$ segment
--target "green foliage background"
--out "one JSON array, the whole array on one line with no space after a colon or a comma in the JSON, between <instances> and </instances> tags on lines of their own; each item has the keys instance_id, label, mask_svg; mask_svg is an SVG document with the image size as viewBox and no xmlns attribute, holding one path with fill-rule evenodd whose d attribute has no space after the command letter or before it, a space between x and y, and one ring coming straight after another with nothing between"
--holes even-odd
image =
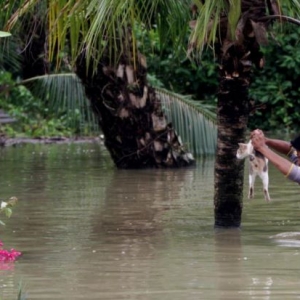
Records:
<instances>
[{"instance_id":1,"label":"green foliage background","mask_svg":"<svg viewBox=\"0 0 300 300\"><path fill-rule=\"evenodd\" d=\"M31 91L25 86L21 84L17 84L16 79L13 79L11 72L0 71L0 86L2 86L2 93L0 93L0 107L10 114L17 122L10 124L1 126L0 131L10 137L56 137L69 137L77 135L86 135L90 134L90 130L85 126L83 125L82 114L78 108L72 112L67 112L63 109L59 110L50 108L45 99L41 99L33 95Z\"/></svg>"},{"instance_id":2,"label":"green foliage background","mask_svg":"<svg viewBox=\"0 0 300 300\"><path fill-rule=\"evenodd\" d=\"M249 127L276 130L290 132L299 131L300 127L299 118L300 120L300 50L299 46L300 28L293 26L287 32L283 32L278 35L275 40L272 40L269 46L264 49L266 60L265 68L260 72L254 72L254 80L251 87L251 96L256 100L257 104L263 104L265 109L257 110L254 115L250 118Z\"/></svg>"},{"instance_id":3,"label":"green foliage background","mask_svg":"<svg viewBox=\"0 0 300 300\"><path fill-rule=\"evenodd\" d=\"M300 27L290 26L288 31L280 32L280 27L276 30L268 45L263 49L266 61L263 71L254 70L250 92L250 96L254 103L255 108L251 114L248 125L249 129L260 128L264 130L293 133L299 131L300 127L300 50L299 45ZM198 100L214 112L216 103L216 96L218 85L218 74L217 65L211 49L204 52L201 61L188 59L185 52L177 51L166 43L163 49L158 40L157 32L153 29L149 36L144 38L142 43L139 47L141 52L146 56L148 65L148 76L150 83L182 95L188 95L193 99ZM45 99L38 99L28 88L19 84L20 78L16 67L12 67L5 63L5 57L0 58L0 106L20 121L18 129L15 125L2 127L1 131L11 136L15 136L19 134L36 137L84 135L92 134L89 126L84 123L84 117L81 111L75 109L71 115L68 111L62 110L58 113L50 108ZM14 87L6 90L7 86ZM139 32L141 36L145 32Z\"/></svg>"},{"instance_id":4,"label":"green foliage background","mask_svg":"<svg viewBox=\"0 0 300 300\"><path fill-rule=\"evenodd\" d=\"M299 131L300 127L299 119L300 117L300 50L299 46L300 28L295 26L290 26L289 30L280 33L280 28L277 28L277 35L270 38L270 44L262 50L265 54L266 62L263 70L254 70L252 80L250 91L250 97L254 102L255 108L250 115L248 126L250 130L255 128L259 128L270 131L290 132ZM209 48L203 55L201 62L197 63L189 60L183 55L179 57L172 56L172 49L164 49L162 52L158 44L152 44L151 47L146 51L148 60L149 70L161 84L164 87L178 93L191 95L195 99L200 100L212 105L216 105L216 96L218 85L218 72L215 60L211 51Z\"/></svg>"}]
</instances>

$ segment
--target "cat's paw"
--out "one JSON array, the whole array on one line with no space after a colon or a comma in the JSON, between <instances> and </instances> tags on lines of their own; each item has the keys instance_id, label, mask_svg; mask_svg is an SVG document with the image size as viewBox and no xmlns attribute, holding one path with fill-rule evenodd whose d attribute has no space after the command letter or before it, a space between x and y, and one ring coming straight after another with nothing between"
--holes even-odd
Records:
<instances>
[{"instance_id":1,"label":"cat's paw","mask_svg":"<svg viewBox=\"0 0 300 300\"><path fill-rule=\"evenodd\" d=\"M248 199L252 199L254 197L254 193L253 188L250 188L248 194Z\"/></svg>"},{"instance_id":2,"label":"cat's paw","mask_svg":"<svg viewBox=\"0 0 300 300\"><path fill-rule=\"evenodd\" d=\"M255 159L255 155L254 154L250 154L249 156L249 160L252 161Z\"/></svg>"},{"instance_id":3,"label":"cat's paw","mask_svg":"<svg viewBox=\"0 0 300 300\"><path fill-rule=\"evenodd\" d=\"M264 190L264 194L266 202L270 202L271 200L269 193L267 190Z\"/></svg>"}]
</instances>

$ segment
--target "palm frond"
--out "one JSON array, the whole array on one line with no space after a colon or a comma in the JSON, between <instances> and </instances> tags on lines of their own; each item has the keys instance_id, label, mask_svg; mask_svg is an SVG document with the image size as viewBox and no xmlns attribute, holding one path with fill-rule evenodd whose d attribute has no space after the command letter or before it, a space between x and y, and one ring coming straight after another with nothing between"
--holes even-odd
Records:
<instances>
[{"instance_id":1,"label":"palm frond","mask_svg":"<svg viewBox=\"0 0 300 300\"><path fill-rule=\"evenodd\" d=\"M241 0L231 0L228 14L228 21L230 33L230 38L233 39L234 39L236 29L238 22L240 18L241 12Z\"/></svg>"},{"instance_id":2,"label":"palm frond","mask_svg":"<svg viewBox=\"0 0 300 300\"><path fill-rule=\"evenodd\" d=\"M68 49L72 52L73 62L82 50L84 50L89 61L93 62L93 66L96 67L104 51L108 51L111 57L116 58L126 47L132 51L132 57L136 52L136 45L137 37L134 31L129 30L137 26L145 27L149 29L155 24L160 34L161 43L173 44L175 49L185 46L184 42L188 28L190 0L154 0L150 1L138 0L134 1L130 0L48 0L47 8L42 11L47 12L49 31L48 39L50 61L55 57L58 62L60 59L60 54ZM42 2L37 0L21 0L20 4L17 9L12 5L10 5L11 17L6 23L6 28L10 29L18 23L23 21L20 17L24 14L26 10L36 10L36 7ZM8 3L13 3L13 0L8 0Z\"/></svg>"},{"instance_id":3,"label":"palm frond","mask_svg":"<svg viewBox=\"0 0 300 300\"><path fill-rule=\"evenodd\" d=\"M300 2L297 0L276 0L277 4L282 10L282 14L293 18L299 19L300 17Z\"/></svg>"},{"instance_id":4,"label":"palm frond","mask_svg":"<svg viewBox=\"0 0 300 300\"><path fill-rule=\"evenodd\" d=\"M21 67L21 57L18 50L19 44L18 39L13 36L9 37L11 38L5 39L0 39L0 69L4 69L8 71L15 72L19 72Z\"/></svg>"},{"instance_id":5,"label":"palm frond","mask_svg":"<svg viewBox=\"0 0 300 300\"><path fill-rule=\"evenodd\" d=\"M20 17L33 11L31 10L37 5L44 1L34 0L19 0L17 1L10 0L6 1L1 1L0 7L1 13L1 17L4 22L8 22L6 23L6 27L5 29L9 31L19 22Z\"/></svg>"},{"instance_id":6,"label":"palm frond","mask_svg":"<svg viewBox=\"0 0 300 300\"><path fill-rule=\"evenodd\" d=\"M285 22L293 24L300 26L300 20L295 18L283 15L269 15L271 16L267 16L260 19L261 21L270 19L274 19L279 21L280 22ZM280 26L281 30L283 29L283 26Z\"/></svg>"},{"instance_id":7,"label":"palm frond","mask_svg":"<svg viewBox=\"0 0 300 300\"><path fill-rule=\"evenodd\" d=\"M70 121L70 125L74 125L74 122L78 122L78 118L81 117L80 122L83 127L87 125L95 131L97 127L95 118L92 113L81 82L75 73L64 73L62 74L55 74L39 76L22 81L21 84L32 84L32 89L35 95L47 103L49 110L58 113L65 113Z\"/></svg>"},{"instance_id":8,"label":"palm frond","mask_svg":"<svg viewBox=\"0 0 300 300\"><path fill-rule=\"evenodd\" d=\"M194 0L195 4L197 7L198 13L197 18L193 24L193 28L189 42L189 54L195 49L201 55L205 45L213 47L216 40L220 35L220 31L227 26L227 30L230 35L227 34L227 39L234 39L237 26L241 16L241 8L242 0L212 0L203 2L200 0ZM288 22L300 25L300 2L297 0L273 0L272 5L276 7L277 14L271 14L264 17L260 20L277 19L280 23ZM221 24L221 22L225 23Z\"/></svg>"},{"instance_id":9,"label":"palm frond","mask_svg":"<svg viewBox=\"0 0 300 300\"><path fill-rule=\"evenodd\" d=\"M183 141L188 147L190 151L193 151L194 155L214 154L217 143L217 136L216 115L204 105L201 102L193 100L185 96L180 95L161 88L155 87L156 93L160 100L164 111L168 120L172 122L173 126L181 137Z\"/></svg>"},{"instance_id":10,"label":"palm frond","mask_svg":"<svg viewBox=\"0 0 300 300\"><path fill-rule=\"evenodd\" d=\"M217 33L220 27L219 24L220 22L221 12L223 13L227 11L228 14L229 5L228 7L228 2L224 0L215 0L205 1L203 5L201 0L194 1L198 8L198 14L195 25L192 32L190 36L190 40L189 42L190 48L197 49L201 55L205 45L210 45L208 44L214 45L216 39L218 35ZM232 11L232 15L236 17Z\"/></svg>"},{"instance_id":11,"label":"palm frond","mask_svg":"<svg viewBox=\"0 0 300 300\"><path fill-rule=\"evenodd\" d=\"M151 13L152 19L152 24L149 25L151 29L151 25L156 24L159 38L160 45L162 49L166 46L172 45L172 50L173 48L175 54L182 50L186 51L186 38L188 34L189 29L190 13L190 8L191 0L185 0L179 1L175 0L157 0L152 3L152 8L153 12ZM148 13L146 13L145 17L142 18L142 23L145 20Z\"/></svg>"},{"instance_id":12,"label":"palm frond","mask_svg":"<svg viewBox=\"0 0 300 300\"><path fill-rule=\"evenodd\" d=\"M18 293L18 295L17 300L26 300L29 298L27 298L28 296L26 292L25 291L26 286L21 282L23 281L19 282Z\"/></svg>"},{"instance_id":13,"label":"palm frond","mask_svg":"<svg viewBox=\"0 0 300 300\"><path fill-rule=\"evenodd\" d=\"M7 37L11 35L11 33L2 31L0 31L0 37L2 38L3 37Z\"/></svg>"}]
</instances>

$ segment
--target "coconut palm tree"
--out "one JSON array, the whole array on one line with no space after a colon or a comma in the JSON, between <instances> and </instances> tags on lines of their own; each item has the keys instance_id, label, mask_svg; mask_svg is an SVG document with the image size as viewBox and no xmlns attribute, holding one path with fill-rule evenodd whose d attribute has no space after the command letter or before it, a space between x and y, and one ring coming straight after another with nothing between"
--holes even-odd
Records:
<instances>
[{"instance_id":1,"label":"coconut palm tree","mask_svg":"<svg viewBox=\"0 0 300 300\"><path fill-rule=\"evenodd\" d=\"M218 136L215 166L215 194L214 198L215 212L215 225L223 227L240 226L241 220L244 165L239 163L235 156L237 144L245 140L250 107L248 92L251 80L251 71L254 66L260 69L264 67L264 58L260 48L268 44L267 32L273 21L277 19L282 22L287 21L299 23L296 19L282 15L284 7L293 16L299 17L300 1L260 0L211 0L209 1L194 1L193 10L195 18L190 24L193 29L188 50L192 54L195 49L197 54L203 49L204 45L210 45L214 49L219 67L219 88L218 92L217 117Z\"/></svg>"},{"instance_id":2,"label":"coconut palm tree","mask_svg":"<svg viewBox=\"0 0 300 300\"><path fill-rule=\"evenodd\" d=\"M173 167L188 166L194 164L194 159L181 142L171 123L167 121L161 106L159 98L147 82L147 72L146 59L138 52L134 28L138 23L149 27L153 24L152 17L158 3L147 5L140 3L134 6L132 1L121 2L117 1L68 1L50 1L48 14L50 55L60 66L62 51L71 53L76 72L85 87L86 94L90 101L92 108L98 119L99 124L105 136L105 144L118 168ZM187 5L177 4L172 6L179 11ZM165 5L161 7L161 12L166 12L169 7ZM30 2L26 1L24 5L32 5L34 1ZM180 18L179 24L188 24ZM60 35L58 40L55 31ZM15 19L11 18L12 24ZM189 14L185 14L186 19ZM162 22L166 22L165 18Z\"/></svg>"},{"instance_id":3,"label":"coconut palm tree","mask_svg":"<svg viewBox=\"0 0 300 300\"><path fill-rule=\"evenodd\" d=\"M49 72L45 58L45 50L47 46L47 41L45 41L46 31L46 23L42 20L47 20L43 14L45 11L45 3L41 2L33 7L27 7L27 13L19 17L20 22L15 23L19 27L14 37L17 37L22 60L22 79L19 83L27 86L33 93L46 101L48 106L51 110L62 109L65 111L74 111L74 108L85 108L85 99L83 98L82 89L76 75L72 73L41 75ZM156 88L155 93L158 108L162 102L163 111L176 127L180 135L184 134L185 140L193 150L195 154L214 153L215 145L215 126L214 124L215 116L208 111L202 106L187 97L183 97L165 90ZM68 57L63 57L63 64L64 70L71 69L68 61ZM192 121L197 119L197 126L191 126ZM191 156L187 154L183 157L192 161ZM99 108L95 107L95 113L99 116ZM101 128L109 128L108 124L109 120ZM197 140L191 138L196 135L202 137ZM105 83L101 81L99 85L101 89ZM91 97L91 101L97 97L98 93ZM82 68L82 64L78 63L78 70ZM154 145L158 148L158 141L154 141ZM101 110L103 113L107 106L103 106ZM125 136L128 133L123 129ZM8 52L13 53L13 48ZM81 77L86 75L84 71ZM84 111L84 116L88 113ZM9 60L10 56L5 58ZM16 19L12 18L12 22ZM61 97L61 101L57 100ZM188 132L185 128L189 128ZM177 141L181 144L181 140ZM86 116L91 119L89 115Z\"/></svg>"},{"instance_id":4,"label":"coconut palm tree","mask_svg":"<svg viewBox=\"0 0 300 300\"><path fill-rule=\"evenodd\" d=\"M194 4L190 7L190 1L164 0L143 1L95 0L61 0L49 2L48 18L49 30L49 55L59 63L62 51L69 51L77 73L85 86L86 92L98 117L106 137L106 144L117 166L125 167L189 165L192 160L179 141L171 125L166 122L155 91L147 84L145 57L140 54L135 29L138 25L148 29L156 25L159 31L162 43L173 42L174 50L182 45L187 32L186 26L190 17L190 8L194 19L190 24L192 28L188 51L189 55L199 57L205 45L211 46L215 53L219 67L218 116L218 138L215 168L215 225L225 227L240 226L242 209L243 173L243 164L238 163L235 158L236 145L245 139L249 110L248 90L251 80L251 69L255 66L262 69L264 60L259 46L267 44L267 30L274 20L297 22L291 17L298 17L300 9L299 1L288 0L194 0ZM33 5L35 1L26 1L19 10L22 14L25 6ZM8 27L15 23L15 18L11 18ZM283 15L283 8L288 15Z\"/></svg>"}]
</instances>

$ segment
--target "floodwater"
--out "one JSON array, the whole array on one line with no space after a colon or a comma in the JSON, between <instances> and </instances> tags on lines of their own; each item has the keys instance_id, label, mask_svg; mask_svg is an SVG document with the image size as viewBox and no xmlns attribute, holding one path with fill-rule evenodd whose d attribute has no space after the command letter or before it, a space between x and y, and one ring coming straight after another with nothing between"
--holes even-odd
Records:
<instances>
[{"instance_id":1,"label":"floodwater","mask_svg":"<svg viewBox=\"0 0 300 300\"><path fill-rule=\"evenodd\" d=\"M10 219L0 216L7 226L0 227L0 237L6 248L15 248L23 253L14 264L0 264L0 300L16 299L20 282L28 299L72 300L77 299L193 300L276 299L300 299L300 210L299 185L289 182L270 165L270 187L271 203L264 202L261 181L257 179L255 199L250 201L246 198L247 178L245 182L245 194L242 226L241 230L214 230L213 225L213 157L199 158L195 168L175 170L116 170L106 150L100 144L74 144L70 145L27 145L0 149L0 198L4 200L15 195L19 200Z\"/></svg>"}]
</instances>

